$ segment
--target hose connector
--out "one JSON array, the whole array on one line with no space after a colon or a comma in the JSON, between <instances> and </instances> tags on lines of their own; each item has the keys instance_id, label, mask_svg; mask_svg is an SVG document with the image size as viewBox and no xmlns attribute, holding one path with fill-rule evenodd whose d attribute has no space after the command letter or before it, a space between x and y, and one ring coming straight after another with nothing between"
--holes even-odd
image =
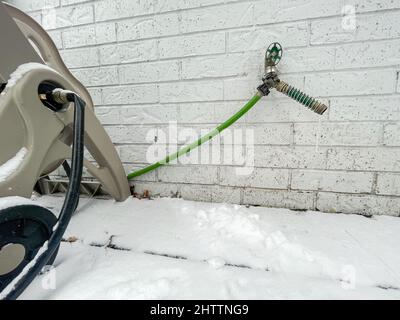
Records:
<instances>
[{"instance_id":1,"label":"hose connector","mask_svg":"<svg viewBox=\"0 0 400 320\"><path fill-rule=\"evenodd\" d=\"M72 91L59 88L55 88L51 93L53 100L58 103L63 104L71 102L74 102L74 98L76 94Z\"/></svg>"},{"instance_id":2,"label":"hose connector","mask_svg":"<svg viewBox=\"0 0 400 320\"><path fill-rule=\"evenodd\" d=\"M327 110L327 106L321 102L309 96L300 90L290 85L283 81L280 80L275 83L275 89L307 107L308 108L313 111L320 115L321 115Z\"/></svg>"}]
</instances>

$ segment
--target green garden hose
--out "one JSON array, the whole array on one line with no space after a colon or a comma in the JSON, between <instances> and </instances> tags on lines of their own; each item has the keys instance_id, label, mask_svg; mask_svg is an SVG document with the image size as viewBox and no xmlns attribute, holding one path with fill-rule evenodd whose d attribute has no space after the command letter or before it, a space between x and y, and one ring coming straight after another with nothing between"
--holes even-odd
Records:
<instances>
[{"instance_id":1,"label":"green garden hose","mask_svg":"<svg viewBox=\"0 0 400 320\"><path fill-rule=\"evenodd\" d=\"M275 89L280 92L284 94L298 102L302 104L311 110L321 115L326 111L327 107L327 106L312 97L309 96L300 90L290 85L285 82L280 80L275 86Z\"/></svg>"},{"instance_id":2,"label":"green garden hose","mask_svg":"<svg viewBox=\"0 0 400 320\"><path fill-rule=\"evenodd\" d=\"M260 100L263 95L261 92L257 92L240 110L227 120L219 125L213 130L207 134L203 136L196 141L184 147L177 152L167 156L166 158L160 161L154 163L148 166L128 174L127 178L130 180L134 178L142 175L156 169L162 165L165 165L181 156L186 154L206 142L210 140L214 137L233 124L245 114Z\"/></svg>"},{"instance_id":3,"label":"green garden hose","mask_svg":"<svg viewBox=\"0 0 400 320\"><path fill-rule=\"evenodd\" d=\"M181 156L186 154L214 137L233 124L252 108L263 96L267 96L270 92L270 89L274 88L285 95L302 104L306 107L320 115L322 115L327 109L326 105L279 79L276 67L282 56L282 47L279 43L275 42L270 44L266 52L265 59L265 72L262 85L257 88L257 93L234 115L207 134L203 136L196 141L184 147L177 152L169 155L164 159L148 166L128 174L127 178L129 180L149 172L176 159Z\"/></svg>"}]
</instances>

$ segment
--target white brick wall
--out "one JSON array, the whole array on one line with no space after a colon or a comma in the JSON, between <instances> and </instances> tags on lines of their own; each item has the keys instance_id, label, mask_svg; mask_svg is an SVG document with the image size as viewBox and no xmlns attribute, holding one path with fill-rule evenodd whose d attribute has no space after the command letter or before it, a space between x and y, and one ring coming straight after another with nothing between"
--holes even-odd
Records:
<instances>
[{"instance_id":1,"label":"white brick wall","mask_svg":"<svg viewBox=\"0 0 400 320\"><path fill-rule=\"evenodd\" d=\"M153 195L178 196L194 200L215 201L350 213L400 215L400 1L388 0L169 0L33 0L29 1L15 0L16 4L29 13L47 29L73 73L89 88L96 105L96 113L116 145L127 172L147 164L146 153L153 140L158 140L170 121L177 121L179 128L193 128L198 135L201 129L212 128L232 115L253 94L262 74L264 50L270 42L279 41L284 47L284 56L280 66L281 78L327 103L330 107L326 116L320 117L278 93L273 92L237 123L234 128L252 129L255 135L254 170L249 176L236 176L237 166L208 163L201 165L196 154L190 155L190 165L174 164L141 177L134 186L139 194L148 188ZM356 12L356 30L343 29L343 5L353 5ZM216 144L221 144L230 137L224 135ZM224 145L221 150L232 151L232 146Z\"/></svg>"}]
</instances>

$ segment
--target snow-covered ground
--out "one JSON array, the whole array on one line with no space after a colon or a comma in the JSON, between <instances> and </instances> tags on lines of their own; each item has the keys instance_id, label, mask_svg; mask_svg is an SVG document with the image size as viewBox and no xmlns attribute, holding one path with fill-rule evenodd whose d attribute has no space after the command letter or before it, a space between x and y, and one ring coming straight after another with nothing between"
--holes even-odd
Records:
<instances>
[{"instance_id":1,"label":"snow-covered ground","mask_svg":"<svg viewBox=\"0 0 400 320\"><path fill-rule=\"evenodd\" d=\"M400 299L400 256L398 246L400 242L400 218L385 216L364 217L356 215L328 214L317 212L296 212L291 210L185 201L180 199L168 199L142 200L131 198L122 203L107 200L83 198L65 236L70 242L63 242L53 270L37 278L21 297L27 299L309 299L369 299ZM59 211L63 198L47 196L35 199L36 203L46 206L55 212Z\"/></svg>"}]
</instances>

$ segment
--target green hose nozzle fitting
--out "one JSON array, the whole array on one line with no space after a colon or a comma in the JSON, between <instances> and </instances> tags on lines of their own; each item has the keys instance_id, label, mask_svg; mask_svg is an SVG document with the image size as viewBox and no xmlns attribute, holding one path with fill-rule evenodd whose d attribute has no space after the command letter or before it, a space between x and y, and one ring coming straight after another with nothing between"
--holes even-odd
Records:
<instances>
[{"instance_id":1,"label":"green hose nozzle fitting","mask_svg":"<svg viewBox=\"0 0 400 320\"><path fill-rule=\"evenodd\" d=\"M321 102L309 96L300 90L290 85L283 81L278 81L275 85L275 89L280 92L284 94L298 102L302 104L311 110L321 115L327 110L327 106Z\"/></svg>"}]
</instances>

